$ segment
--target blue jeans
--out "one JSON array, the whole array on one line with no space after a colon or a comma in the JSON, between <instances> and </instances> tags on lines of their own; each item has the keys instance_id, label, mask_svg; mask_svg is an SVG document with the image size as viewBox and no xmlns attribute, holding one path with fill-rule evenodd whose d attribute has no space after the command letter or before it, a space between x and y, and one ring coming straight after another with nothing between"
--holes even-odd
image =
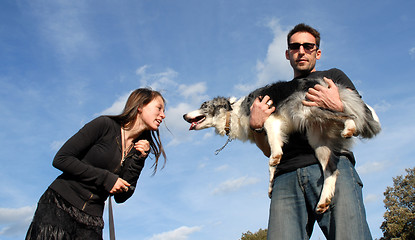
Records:
<instances>
[{"instance_id":1,"label":"blue jeans","mask_svg":"<svg viewBox=\"0 0 415 240\"><path fill-rule=\"evenodd\" d=\"M362 189L363 185L361 180L350 161L345 157L331 158L337 162L337 167L339 170L339 175L337 179L335 194L329 209L324 214L316 214L315 209L322 189L323 177L320 165L316 164L298 169L295 171L283 174L279 176L275 179L271 201L268 228L268 240L305 240L310 238L313 230L314 223L317 222L326 238L330 240L334 239L339 240L347 239L351 240L368 239L372 239L366 218L362 195Z\"/></svg>"}]
</instances>

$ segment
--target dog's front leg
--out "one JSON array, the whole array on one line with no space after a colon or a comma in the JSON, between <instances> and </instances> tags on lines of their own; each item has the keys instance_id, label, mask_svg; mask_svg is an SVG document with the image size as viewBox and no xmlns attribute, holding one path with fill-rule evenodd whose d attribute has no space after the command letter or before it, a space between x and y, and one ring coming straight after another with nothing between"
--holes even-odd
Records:
<instances>
[{"instance_id":1,"label":"dog's front leg","mask_svg":"<svg viewBox=\"0 0 415 240\"><path fill-rule=\"evenodd\" d=\"M283 121L275 115L271 115L264 124L264 127L267 134L268 142L269 143L271 152L269 160L269 169L270 177L269 188L268 192L270 199L272 195L272 191L276 168L280 161L283 153L282 151L282 147L284 143L283 138L286 135L282 132L283 126Z\"/></svg>"},{"instance_id":2,"label":"dog's front leg","mask_svg":"<svg viewBox=\"0 0 415 240\"><path fill-rule=\"evenodd\" d=\"M282 147L284 143L283 139L285 135L286 134L282 132L283 127L283 123L282 119L273 114L266 120L264 124L264 128L267 134L268 142L269 143L271 152L270 157L270 163L269 161L270 166L274 166L278 165L281 159L283 153L282 151Z\"/></svg>"},{"instance_id":3,"label":"dog's front leg","mask_svg":"<svg viewBox=\"0 0 415 240\"><path fill-rule=\"evenodd\" d=\"M331 150L326 146L320 146L315 149L316 156L320 163L322 167L324 176L324 180L322 190L319 201L317 204L316 211L317 213L321 214L328 210L333 197L335 193L335 188L337 177L339 173L335 163L330 160Z\"/></svg>"}]
</instances>

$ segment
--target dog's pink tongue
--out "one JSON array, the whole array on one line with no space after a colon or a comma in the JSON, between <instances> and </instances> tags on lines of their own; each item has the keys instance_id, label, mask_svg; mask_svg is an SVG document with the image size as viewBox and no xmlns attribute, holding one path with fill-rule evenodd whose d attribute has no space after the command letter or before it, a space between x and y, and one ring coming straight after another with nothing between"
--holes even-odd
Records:
<instances>
[{"instance_id":1,"label":"dog's pink tongue","mask_svg":"<svg viewBox=\"0 0 415 240\"><path fill-rule=\"evenodd\" d=\"M192 122L191 126L190 126L189 130L194 130L197 124L196 122Z\"/></svg>"}]
</instances>

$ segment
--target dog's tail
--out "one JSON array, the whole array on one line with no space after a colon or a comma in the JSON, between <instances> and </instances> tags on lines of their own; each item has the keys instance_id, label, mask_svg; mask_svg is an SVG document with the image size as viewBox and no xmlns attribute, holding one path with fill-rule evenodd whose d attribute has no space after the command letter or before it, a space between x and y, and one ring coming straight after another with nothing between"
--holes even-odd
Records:
<instances>
[{"instance_id":1,"label":"dog's tail","mask_svg":"<svg viewBox=\"0 0 415 240\"><path fill-rule=\"evenodd\" d=\"M373 108L366 104L356 92L348 89L339 89L339 93L340 93L344 108L344 113L353 116L356 126L356 135L362 138L372 138L378 134L381 130L381 127L379 119L375 112Z\"/></svg>"},{"instance_id":2,"label":"dog's tail","mask_svg":"<svg viewBox=\"0 0 415 240\"><path fill-rule=\"evenodd\" d=\"M367 104L366 105L365 123L363 126L363 130L362 128L359 132L360 137L365 138L371 138L378 134L381 130L381 125L378 117L374 109Z\"/></svg>"}]
</instances>

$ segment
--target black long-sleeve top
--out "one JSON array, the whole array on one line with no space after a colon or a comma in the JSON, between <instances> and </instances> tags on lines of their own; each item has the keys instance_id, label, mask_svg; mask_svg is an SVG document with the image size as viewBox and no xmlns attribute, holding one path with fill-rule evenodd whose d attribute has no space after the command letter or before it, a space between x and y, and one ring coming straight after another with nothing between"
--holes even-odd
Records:
<instances>
[{"instance_id":1,"label":"black long-sleeve top","mask_svg":"<svg viewBox=\"0 0 415 240\"><path fill-rule=\"evenodd\" d=\"M105 116L101 116L88 123L66 142L57 153L53 161L53 166L64 172L49 186L74 206L91 215L98 216L102 216L105 203L110 191L120 176L134 187L123 193L115 194L114 199L118 202L123 202L129 198L133 193L140 174L145 162L145 158L140 156L141 153L133 148L125 159L122 167L121 164L122 155L121 136L121 125L109 117ZM140 138L133 141L137 142Z\"/></svg>"},{"instance_id":2,"label":"black long-sleeve top","mask_svg":"<svg viewBox=\"0 0 415 240\"><path fill-rule=\"evenodd\" d=\"M308 166L314 164L319 163L315 155L314 150L309 144L305 133L296 132L289 135L289 139L287 143L282 148L284 153L278 167L277 175L296 170L296 169ZM352 82L344 72L338 69L334 68L326 71L318 71L310 73L308 76L301 76L297 78L306 78L313 79L326 77L332 80L335 84L340 84L348 88L357 92L356 88ZM335 153L348 157L351 162L355 165L355 161L353 153L345 150L340 153Z\"/></svg>"}]
</instances>

